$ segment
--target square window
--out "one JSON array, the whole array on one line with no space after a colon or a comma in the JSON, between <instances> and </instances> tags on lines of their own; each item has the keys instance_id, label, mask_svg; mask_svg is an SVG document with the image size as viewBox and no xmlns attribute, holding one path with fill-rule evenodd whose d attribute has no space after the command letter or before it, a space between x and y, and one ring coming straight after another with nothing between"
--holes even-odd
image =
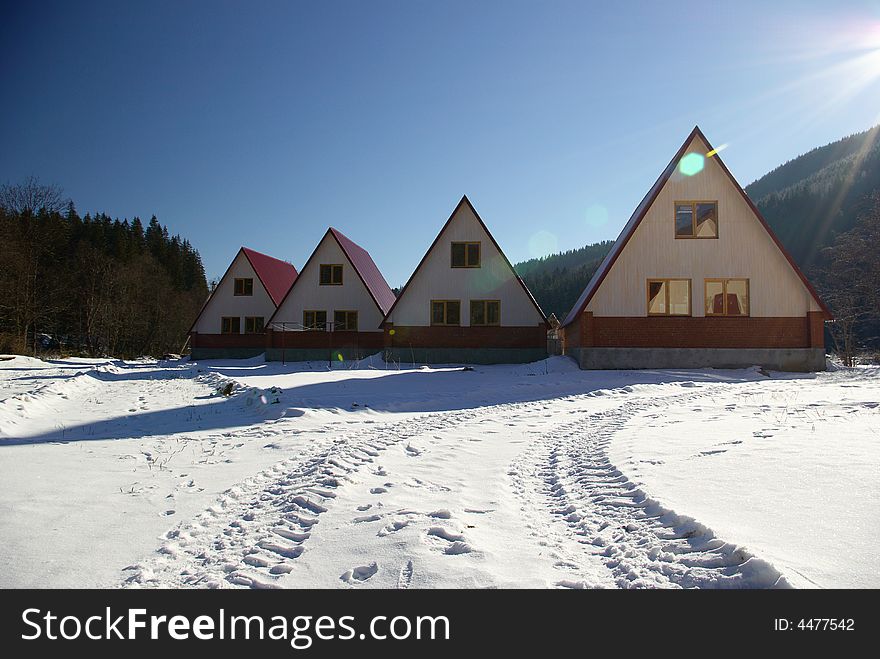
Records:
<instances>
[{"instance_id":1,"label":"square window","mask_svg":"<svg viewBox=\"0 0 880 659\"><path fill-rule=\"evenodd\" d=\"M675 203L675 238L718 238L718 206L716 201L680 201Z\"/></svg>"},{"instance_id":2,"label":"square window","mask_svg":"<svg viewBox=\"0 0 880 659\"><path fill-rule=\"evenodd\" d=\"M357 311L334 311L334 331L357 331L358 327L358 323L357 321L358 315Z\"/></svg>"},{"instance_id":3,"label":"square window","mask_svg":"<svg viewBox=\"0 0 880 659\"><path fill-rule=\"evenodd\" d=\"M460 300L431 300L431 325L460 325Z\"/></svg>"},{"instance_id":4,"label":"square window","mask_svg":"<svg viewBox=\"0 0 880 659\"><path fill-rule=\"evenodd\" d=\"M327 315L326 311L312 310L314 311L303 311L303 329L309 331L326 331Z\"/></svg>"},{"instance_id":5,"label":"square window","mask_svg":"<svg viewBox=\"0 0 880 659\"><path fill-rule=\"evenodd\" d=\"M488 326L500 324L500 301L496 300L472 300L470 303L470 326Z\"/></svg>"},{"instance_id":6,"label":"square window","mask_svg":"<svg viewBox=\"0 0 880 659\"><path fill-rule=\"evenodd\" d=\"M253 296L253 278L235 278L234 283L234 296Z\"/></svg>"},{"instance_id":7,"label":"square window","mask_svg":"<svg viewBox=\"0 0 880 659\"><path fill-rule=\"evenodd\" d=\"M342 270L343 266L340 264L320 264L319 283L321 285L342 285L343 281L343 274Z\"/></svg>"},{"instance_id":8,"label":"square window","mask_svg":"<svg viewBox=\"0 0 880 659\"><path fill-rule=\"evenodd\" d=\"M749 316L749 279L707 279L704 284L705 289L706 316Z\"/></svg>"},{"instance_id":9,"label":"square window","mask_svg":"<svg viewBox=\"0 0 880 659\"><path fill-rule=\"evenodd\" d=\"M647 281L647 315L658 315L687 316L691 315L691 284L689 279L656 279Z\"/></svg>"},{"instance_id":10,"label":"square window","mask_svg":"<svg viewBox=\"0 0 880 659\"><path fill-rule=\"evenodd\" d=\"M221 334L240 334L240 317L221 317Z\"/></svg>"},{"instance_id":11,"label":"square window","mask_svg":"<svg viewBox=\"0 0 880 659\"><path fill-rule=\"evenodd\" d=\"M245 317L245 333L262 333L264 329L264 317Z\"/></svg>"},{"instance_id":12,"label":"square window","mask_svg":"<svg viewBox=\"0 0 880 659\"><path fill-rule=\"evenodd\" d=\"M454 268L475 268L480 267L481 255L481 244L478 242L453 242L451 245L451 266Z\"/></svg>"}]
</instances>

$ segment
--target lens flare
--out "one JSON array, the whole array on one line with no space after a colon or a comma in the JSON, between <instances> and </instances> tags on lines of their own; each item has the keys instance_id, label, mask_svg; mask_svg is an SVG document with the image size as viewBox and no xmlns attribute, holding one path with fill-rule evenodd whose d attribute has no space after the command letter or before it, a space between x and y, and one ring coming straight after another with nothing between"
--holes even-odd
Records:
<instances>
[{"instance_id":1,"label":"lens flare","mask_svg":"<svg viewBox=\"0 0 880 659\"><path fill-rule=\"evenodd\" d=\"M727 142L713 149L707 153L705 157L708 159L714 156L728 147Z\"/></svg>"},{"instance_id":2,"label":"lens flare","mask_svg":"<svg viewBox=\"0 0 880 659\"><path fill-rule=\"evenodd\" d=\"M689 153L681 158L678 168L681 173L686 176L693 176L703 170L705 162L705 158L703 155L696 153Z\"/></svg>"}]
</instances>

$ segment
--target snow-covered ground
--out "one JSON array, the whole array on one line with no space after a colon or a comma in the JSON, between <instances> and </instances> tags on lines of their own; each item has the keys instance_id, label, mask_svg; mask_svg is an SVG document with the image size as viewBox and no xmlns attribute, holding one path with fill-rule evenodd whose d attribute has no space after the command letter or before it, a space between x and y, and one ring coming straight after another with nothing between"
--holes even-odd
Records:
<instances>
[{"instance_id":1,"label":"snow-covered ground","mask_svg":"<svg viewBox=\"0 0 880 659\"><path fill-rule=\"evenodd\" d=\"M326 363L283 365L259 360L167 363L90 360L41 361L18 357L0 361L0 544L4 557L0 586L484 587L878 587L872 549L880 533L880 369L860 368L806 376L743 370L581 372L565 357L528 365L391 369L376 359L328 368Z\"/></svg>"}]
</instances>

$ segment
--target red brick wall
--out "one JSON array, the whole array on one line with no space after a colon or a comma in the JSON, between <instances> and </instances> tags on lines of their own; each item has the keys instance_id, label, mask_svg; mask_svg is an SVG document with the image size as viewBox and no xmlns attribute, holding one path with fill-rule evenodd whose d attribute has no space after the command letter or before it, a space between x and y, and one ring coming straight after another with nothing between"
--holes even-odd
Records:
<instances>
[{"instance_id":1,"label":"red brick wall","mask_svg":"<svg viewBox=\"0 0 880 659\"><path fill-rule=\"evenodd\" d=\"M809 325L810 347L815 348L824 348L824 314L820 311L810 311L807 315Z\"/></svg>"},{"instance_id":2,"label":"red brick wall","mask_svg":"<svg viewBox=\"0 0 880 659\"><path fill-rule=\"evenodd\" d=\"M269 330L268 345L273 348L299 348L308 349L347 348L381 349L383 345L383 332L373 332L338 331L330 332L306 331L290 331L286 332Z\"/></svg>"},{"instance_id":3,"label":"red brick wall","mask_svg":"<svg viewBox=\"0 0 880 659\"><path fill-rule=\"evenodd\" d=\"M265 348L267 339L265 333L247 334L208 334L193 332L191 335L190 346L200 348Z\"/></svg>"},{"instance_id":4,"label":"red brick wall","mask_svg":"<svg viewBox=\"0 0 880 659\"><path fill-rule=\"evenodd\" d=\"M389 324L385 329L385 347L473 348L547 348L547 330L545 326L509 327L448 327L430 326L426 327L406 326L393 326ZM395 331L393 335L389 334L391 330Z\"/></svg>"},{"instance_id":5,"label":"red brick wall","mask_svg":"<svg viewBox=\"0 0 880 659\"><path fill-rule=\"evenodd\" d=\"M822 347L811 328L816 321L806 317L759 318L755 317L736 318L732 317L593 317L581 325L592 327L592 342L580 344L584 347L591 345L599 347L738 348L795 348Z\"/></svg>"}]
</instances>

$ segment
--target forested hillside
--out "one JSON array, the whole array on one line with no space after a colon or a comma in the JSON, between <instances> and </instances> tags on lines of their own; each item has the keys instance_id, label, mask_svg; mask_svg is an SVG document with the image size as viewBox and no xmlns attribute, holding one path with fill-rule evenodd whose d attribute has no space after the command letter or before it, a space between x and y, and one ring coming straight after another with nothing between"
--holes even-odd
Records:
<instances>
[{"instance_id":1,"label":"forested hillside","mask_svg":"<svg viewBox=\"0 0 880 659\"><path fill-rule=\"evenodd\" d=\"M603 241L580 248L515 264L514 268L523 279L547 316L553 313L562 320L613 244L613 241Z\"/></svg>"},{"instance_id":2,"label":"forested hillside","mask_svg":"<svg viewBox=\"0 0 880 659\"><path fill-rule=\"evenodd\" d=\"M854 227L858 217L867 211L872 193L880 188L880 143L877 139L879 126L813 150L788 162L746 187L746 191L799 264L807 271L819 264L820 250L831 245L836 237Z\"/></svg>"},{"instance_id":3,"label":"forested hillside","mask_svg":"<svg viewBox=\"0 0 880 659\"><path fill-rule=\"evenodd\" d=\"M66 202L56 187L42 185L32 179L21 185L0 188L0 352L32 353L36 349L55 349L74 354L133 356L179 351L192 321L207 296L207 286L200 256L187 240L171 234L153 216L145 228L139 218L120 221L102 213L79 216L72 202Z\"/></svg>"}]
</instances>

